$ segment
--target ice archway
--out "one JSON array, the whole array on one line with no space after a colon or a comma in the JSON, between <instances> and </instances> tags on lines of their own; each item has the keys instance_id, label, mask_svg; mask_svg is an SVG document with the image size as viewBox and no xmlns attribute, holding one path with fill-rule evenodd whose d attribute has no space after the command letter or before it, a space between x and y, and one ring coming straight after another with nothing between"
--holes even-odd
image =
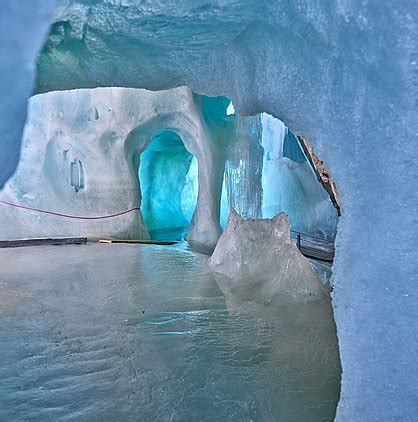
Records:
<instances>
[{"instance_id":1,"label":"ice archway","mask_svg":"<svg viewBox=\"0 0 418 422\"><path fill-rule=\"evenodd\" d=\"M152 239L169 240L182 239L189 225L196 206L198 190L197 175L198 170L196 161L191 153L187 151L182 140L178 134L171 130L163 130L154 136L146 150L139 156L134 155L134 159L139 160L139 167L138 171L141 194L141 211L147 228Z\"/></svg>"},{"instance_id":2,"label":"ice archway","mask_svg":"<svg viewBox=\"0 0 418 422\"><path fill-rule=\"evenodd\" d=\"M229 123L218 128L215 121L219 116L208 116L202 98L194 95L190 89L184 88L155 92L131 89L112 89L101 88L94 90L59 91L33 97L30 102L30 120L26 126L21 163L16 173L1 192L1 200L24 205L29 200L32 207L80 218L67 218L63 216L32 213L23 213L15 208L4 208L0 218L2 227L1 236L6 239L14 238L56 236L106 236L128 238L147 238L148 234L139 207L141 202L138 175L140 156L154 138L168 130L178 134L188 151L196 157L198 164L199 194L189 228L188 239L198 247L210 249L214 247L221 232L219 221L220 203L224 165L224 148L227 144L231 129ZM117 214L128 210L132 211L115 217L91 219L94 215L100 217ZM21 213L16 220L16 212Z\"/></svg>"}]
</instances>

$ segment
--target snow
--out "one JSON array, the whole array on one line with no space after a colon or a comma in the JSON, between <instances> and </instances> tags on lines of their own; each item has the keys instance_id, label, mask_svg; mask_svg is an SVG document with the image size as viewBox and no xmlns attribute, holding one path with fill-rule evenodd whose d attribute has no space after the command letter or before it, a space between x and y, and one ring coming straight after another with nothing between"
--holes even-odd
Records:
<instances>
[{"instance_id":1,"label":"snow","mask_svg":"<svg viewBox=\"0 0 418 422\"><path fill-rule=\"evenodd\" d=\"M269 306L276 306L282 303L305 303L311 301L323 299L328 296L327 292L311 267L308 260L301 254L290 237L290 225L286 214L282 213L278 214L272 219L250 219L244 220L232 208L227 225L218 242L210 261L210 266L212 270L227 277L226 284L231 294L244 302L254 302Z\"/></svg>"},{"instance_id":2,"label":"snow","mask_svg":"<svg viewBox=\"0 0 418 422\"><path fill-rule=\"evenodd\" d=\"M416 351L418 344L416 295L418 206L414 183L417 179L416 150L418 133L417 108L417 0L389 1L359 0L278 2L245 0L195 1L164 2L124 0L92 1L60 0L57 5L51 34L38 62L37 92L81 87L120 86L161 89L187 84L193 91L210 95L225 95L233 101L236 113L252 114L266 112L283 121L293 132L305 136L327 165L340 190L342 210L336 242L333 303L338 332L343 372L341 397L337 414L337 420L371 420L412 419L418 412ZM23 123L24 97L16 92L16 102L2 96L2 134L12 137L5 150L8 157L15 157L19 149L18 129ZM6 25L1 38L14 34L20 39L25 32L30 42L41 34L43 30L24 31ZM27 9L16 2L16 8L6 16L38 16L36 6ZM13 166L1 165L2 180L6 180ZM19 67L9 63L5 73L13 75ZM6 82L3 92L15 92L16 87ZM17 120L9 111L12 103L19 114ZM19 56L22 50L12 47Z\"/></svg>"}]
</instances>

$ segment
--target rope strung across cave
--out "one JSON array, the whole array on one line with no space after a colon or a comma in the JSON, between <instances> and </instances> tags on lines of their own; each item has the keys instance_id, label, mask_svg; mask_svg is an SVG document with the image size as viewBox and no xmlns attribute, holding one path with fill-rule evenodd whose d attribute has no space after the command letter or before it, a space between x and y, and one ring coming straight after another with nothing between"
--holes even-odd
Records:
<instances>
[{"instance_id":1,"label":"rope strung across cave","mask_svg":"<svg viewBox=\"0 0 418 422\"><path fill-rule=\"evenodd\" d=\"M294 231L295 230L290 230L291 234L298 234L298 247L305 256L307 256L323 260L332 262L334 254L334 242L320 237ZM4 200L0 200L0 205L3 205L27 211L31 211L65 218L83 220L100 220L112 218L127 214L134 211L140 211L140 207L135 207L116 213L100 216L81 216L49 211L37 208L12 203ZM324 245L327 245L328 251L323 251L300 244L300 235L306 236L315 239Z\"/></svg>"},{"instance_id":2,"label":"rope strung across cave","mask_svg":"<svg viewBox=\"0 0 418 422\"><path fill-rule=\"evenodd\" d=\"M9 206L15 208L46 214L52 215L65 218L85 220L98 220L112 218L127 214L134 211L140 211L140 207L135 207L119 212L112 214L100 216L81 216L49 211L37 208L12 203L4 200L0 200L0 205L4 205ZM333 243L333 241L324 238L293 230L290 230L290 232L296 234L300 234L312 238L328 242Z\"/></svg>"},{"instance_id":3,"label":"rope strung across cave","mask_svg":"<svg viewBox=\"0 0 418 422\"><path fill-rule=\"evenodd\" d=\"M99 216L81 216L62 213L50 211L12 203L7 201L0 200L0 204L12 207L29 211L32 211L45 214L52 215L60 217L72 219L87 220L99 220L112 218L120 216L135 211L139 211L140 209L139 207L135 207L116 213L107 215Z\"/></svg>"}]
</instances>

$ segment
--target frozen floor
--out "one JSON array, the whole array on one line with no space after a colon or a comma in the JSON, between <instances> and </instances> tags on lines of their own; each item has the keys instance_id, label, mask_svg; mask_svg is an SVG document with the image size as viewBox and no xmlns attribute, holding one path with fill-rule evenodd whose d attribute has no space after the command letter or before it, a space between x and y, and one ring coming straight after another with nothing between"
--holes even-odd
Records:
<instances>
[{"instance_id":1,"label":"frozen floor","mask_svg":"<svg viewBox=\"0 0 418 422\"><path fill-rule=\"evenodd\" d=\"M260 420L305 421L332 420L339 394L340 369L334 323L329 303L309 304L267 312L246 314L229 308L207 265L207 257L187 250L181 245L175 247L89 244L83 245L30 247L0 250L0 420L159 420Z\"/></svg>"}]
</instances>

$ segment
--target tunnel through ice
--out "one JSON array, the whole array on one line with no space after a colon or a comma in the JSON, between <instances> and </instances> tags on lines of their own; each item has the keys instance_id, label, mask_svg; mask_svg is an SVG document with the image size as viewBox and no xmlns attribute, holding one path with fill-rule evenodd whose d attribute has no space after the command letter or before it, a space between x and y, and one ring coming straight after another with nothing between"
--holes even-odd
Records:
<instances>
[{"instance_id":1,"label":"tunnel through ice","mask_svg":"<svg viewBox=\"0 0 418 422\"><path fill-rule=\"evenodd\" d=\"M149 145L139 158L139 184L141 191L141 210L144 221L152 240L180 240L184 238L195 208L197 201L198 182L197 177L197 162L191 153L187 151L182 140L178 134L172 130L166 129L153 136Z\"/></svg>"}]
</instances>

